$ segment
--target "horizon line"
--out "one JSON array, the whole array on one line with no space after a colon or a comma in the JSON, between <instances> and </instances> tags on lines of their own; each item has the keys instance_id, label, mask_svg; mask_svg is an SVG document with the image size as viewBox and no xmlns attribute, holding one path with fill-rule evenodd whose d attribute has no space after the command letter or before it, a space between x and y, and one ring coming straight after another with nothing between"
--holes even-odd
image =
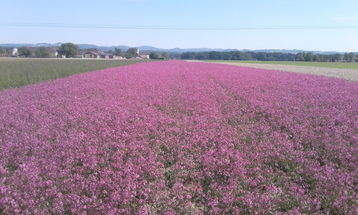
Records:
<instances>
[{"instance_id":1,"label":"horizon line","mask_svg":"<svg viewBox=\"0 0 358 215\"><path fill-rule=\"evenodd\" d=\"M357 51L348 51L326 50L310 50L295 48L261 48L257 49L245 48L239 49L241 48L218 48L200 47L182 48L178 47L170 48L166 48L158 47L150 45L137 45L133 46L129 45L101 45L93 43L89 43L73 42L69 41L67 42L37 42L33 43L29 42L10 42L0 43L0 47L4 45L33 45L46 44L51 45L67 43L72 43L78 45L91 45L101 47L111 48L111 47L115 48L116 47L123 46L131 48L131 47L135 48L146 47L151 47L157 49L169 50L176 49L186 50L191 49L200 49L219 50L241 51L262 51L266 50L289 51L310 52L327 52L348 53L358 53L358 49Z\"/></svg>"}]
</instances>

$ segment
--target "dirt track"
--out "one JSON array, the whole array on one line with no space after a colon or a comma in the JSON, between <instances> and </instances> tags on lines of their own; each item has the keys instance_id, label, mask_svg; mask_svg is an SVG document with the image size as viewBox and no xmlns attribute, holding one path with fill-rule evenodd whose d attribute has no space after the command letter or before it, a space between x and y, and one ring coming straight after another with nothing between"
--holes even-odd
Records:
<instances>
[{"instance_id":1,"label":"dirt track","mask_svg":"<svg viewBox=\"0 0 358 215\"><path fill-rule=\"evenodd\" d=\"M286 65L266 64L262 64L240 63L222 63L224 64L235 65L237 66L250 67L263 69L274 70L290 72L302 73L316 75L321 75L325 76L338 78L347 80L358 81L358 70L348 69L329 68L317 67L300 66Z\"/></svg>"}]
</instances>

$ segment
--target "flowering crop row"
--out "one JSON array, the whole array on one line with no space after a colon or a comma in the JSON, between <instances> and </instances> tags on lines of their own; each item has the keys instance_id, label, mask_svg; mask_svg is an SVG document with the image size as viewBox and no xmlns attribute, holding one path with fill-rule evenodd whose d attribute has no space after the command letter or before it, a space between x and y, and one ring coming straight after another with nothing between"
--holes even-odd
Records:
<instances>
[{"instance_id":1,"label":"flowering crop row","mask_svg":"<svg viewBox=\"0 0 358 215\"><path fill-rule=\"evenodd\" d=\"M191 63L179 61L167 61L138 64L88 73L17 89L0 92L0 214L214 214L358 214L358 84L354 82L323 77L206 63Z\"/></svg>"}]
</instances>

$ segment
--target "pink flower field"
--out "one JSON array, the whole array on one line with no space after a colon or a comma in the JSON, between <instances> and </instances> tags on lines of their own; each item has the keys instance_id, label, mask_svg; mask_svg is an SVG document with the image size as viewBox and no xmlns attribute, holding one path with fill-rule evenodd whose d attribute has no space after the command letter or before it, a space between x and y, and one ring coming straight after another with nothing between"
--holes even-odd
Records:
<instances>
[{"instance_id":1,"label":"pink flower field","mask_svg":"<svg viewBox=\"0 0 358 215\"><path fill-rule=\"evenodd\" d=\"M137 64L76 75L21 88L0 91L0 214L234 214L358 214L358 82L349 81L325 77L216 64L178 61L165 61Z\"/></svg>"}]
</instances>

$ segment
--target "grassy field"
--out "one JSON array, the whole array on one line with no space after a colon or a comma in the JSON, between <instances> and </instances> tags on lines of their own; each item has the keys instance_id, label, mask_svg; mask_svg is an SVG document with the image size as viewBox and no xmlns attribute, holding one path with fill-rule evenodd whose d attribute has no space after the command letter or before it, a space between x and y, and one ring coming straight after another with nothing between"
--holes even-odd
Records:
<instances>
[{"instance_id":1,"label":"grassy field","mask_svg":"<svg viewBox=\"0 0 358 215\"><path fill-rule=\"evenodd\" d=\"M216 61L212 60L209 62L222 62L239 63L243 63L262 64L269 64L288 65L305 66L322 67L331 68L350 69L357 69L358 71L358 63L349 63L329 62L308 62L280 61L230 61L218 60Z\"/></svg>"},{"instance_id":2,"label":"grassy field","mask_svg":"<svg viewBox=\"0 0 358 215\"><path fill-rule=\"evenodd\" d=\"M27 85L37 83L42 81L55 79L69 76L75 74L97 70L113 67L121 66L140 62L144 62L144 60L94 60L72 59L27 59L5 58L0 58L0 91L9 88L13 88Z\"/></svg>"}]
</instances>

